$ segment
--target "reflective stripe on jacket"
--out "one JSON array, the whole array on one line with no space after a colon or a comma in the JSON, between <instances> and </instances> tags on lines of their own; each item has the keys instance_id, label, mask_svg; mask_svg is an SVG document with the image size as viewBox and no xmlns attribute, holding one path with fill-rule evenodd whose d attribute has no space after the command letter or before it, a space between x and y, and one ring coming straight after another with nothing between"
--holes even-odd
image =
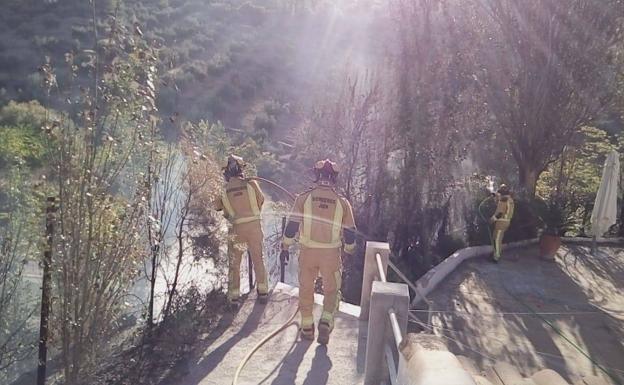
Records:
<instances>
[{"instance_id":1,"label":"reflective stripe on jacket","mask_svg":"<svg viewBox=\"0 0 624 385\"><path fill-rule=\"evenodd\" d=\"M260 219L261 204L259 202L258 195L255 188L250 181L242 180L237 180L228 184L221 197L223 207L230 221L234 224L239 224L251 222ZM261 198L260 201L263 201L262 193L257 186Z\"/></svg>"}]
</instances>

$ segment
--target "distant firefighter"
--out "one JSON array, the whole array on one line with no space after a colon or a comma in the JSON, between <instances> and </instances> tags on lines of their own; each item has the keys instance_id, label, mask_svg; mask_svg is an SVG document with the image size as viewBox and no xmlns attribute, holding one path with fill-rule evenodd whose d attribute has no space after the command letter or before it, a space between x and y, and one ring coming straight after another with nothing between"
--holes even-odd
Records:
<instances>
[{"instance_id":1,"label":"distant firefighter","mask_svg":"<svg viewBox=\"0 0 624 385\"><path fill-rule=\"evenodd\" d=\"M500 260L504 235L509 226L514 213L514 202L511 196L511 192L508 186L503 183L495 194L496 210L490 221L494 226L493 235L493 245L494 249L493 258L497 263Z\"/></svg>"},{"instance_id":2,"label":"distant firefighter","mask_svg":"<svg viewBox=\"0 0 624 385\"><path fill-rule=\"evenodd\" d=\"M258 299L260 303L266 303L268 299L268 280L263 258L263 234L261 226L260 215L261 209L264 202L264 196L257 182L253 180L244 179L243 170L246 165L241 157L234 155L229 155L227 165L222 169L226 181L223 193L216 203L216 209L219 211L223 210L226 218L232 223L228 245L229 274L228 291L227 295L231 305L236 308L239 304L240 294L240 264L246 246L249 250L257 280Z\"/></svg>"},{"instance_id":3,"label":"distant firefighter","mask_svg":"<svg viewBox=\"0 0 624 385\"><path fill-rule=\"evenodd\" d=\"M316 162L314 169L316 177L315 186L310 190L298 195L284 231L282 258L287 261L289 257L288 247L294 243L297 236L301 246L299 262L299 285L301 321L301 339L313 340L315 332L313 314L315 280L320 272L322 278L324 295L323 310L318 327L318 343L327 344L334 325L334 315L339 306L340 296L342 263L341 258L341 249L344 244L344 251L350 255L354 252L356 244L354 219L351 206L347 199L339 195L334 189L338 173L337 165L329 160Z\"/></svg>"}]
</instances>

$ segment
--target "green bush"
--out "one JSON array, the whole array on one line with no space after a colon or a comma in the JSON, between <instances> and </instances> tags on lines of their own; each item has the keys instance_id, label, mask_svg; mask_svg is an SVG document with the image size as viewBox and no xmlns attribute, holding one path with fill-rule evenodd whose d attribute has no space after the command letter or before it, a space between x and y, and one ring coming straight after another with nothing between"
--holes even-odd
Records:
<instances>
[{"instance_id":1,"label":"green bush","mask_svg":"<svg viewBox=\"0 0 624 385\"><path fill-rule=\"evenodd\" d=\"M229 55L217 54L209 61L207 66L208 72L212 75L220 75L224 73L226 69L231 63Z\"/></svg>"},{"instance_id":2,"label":"green bush","mask_svg":"<svg viewBox=\"0 0 624 385\"><path fill-rule=\"evenodd\" d=\"M31 166L35 167L41 165L45 150L44 141L40 133L29 127L19 126L14 127L4 126L0 126L0 168L3 168L12 163L20 163L24 161Z\"/></svg>"},{"instance_id":3,"label":"green bush","mask_svg":"<svg viewBox=\"0 0 624 385\"><path fill-rule=\"evenodd\" d=\"M25 127L35 131L40 130L46 121L47 111L38 101L35 100L21 103L13 101L9 102L6 106L0 108L0 125L3 126ZM50 118L50 119L54 119L54 113Z\"/></svg>"},{"instance_id":4,"label":"green bush","mask_svg":"<svg viewBox=\"0 0 624 385\"><path fill-rule=\"evenodd\" d=\"M264 103L264 110L268 116L277 116L282 113L283 108L282 104L275 100L271 100Z\"/></svg>"},{"instance_id":5,"label":"green bush","mask_svg":"<svg viewBox=\"0 0 624 385\"><path fill-rule=\"evenodd\" d=\"M196 79L200 80L204 80L205 79L207 75L207 71L205 63L201 61L195 60L186 66L185 69L187 71Z\"/></svg>"},{"instance_id":6,"label":"green bush","mask_svg":"<svg viewBox=\"0 0 624 385\"><path fill-rule=\"evenodd\" d=\"M274 130L277 124L277 120L272 116L263 113L255 117L253 125L256 130L264 130L270 133Z\"/></svg>"}]
</instances>

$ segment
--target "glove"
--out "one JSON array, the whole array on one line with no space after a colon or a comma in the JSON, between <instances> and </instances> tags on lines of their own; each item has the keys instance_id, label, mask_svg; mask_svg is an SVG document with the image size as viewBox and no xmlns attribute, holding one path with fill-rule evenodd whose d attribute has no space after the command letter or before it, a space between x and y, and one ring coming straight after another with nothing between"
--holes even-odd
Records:
<instances>
[{"instance_id":1,"label":"glove","mask_svg":"<svg viewBox=\"0 0 624 385\"><path fill-rule=\"evenodd\" d=\"M289 251L287 250L282 250L280 254L280 261L285 265L287 265L289 261Z\"/></svg>"},{"instance_id":2,"label":"glove","mask_svg":"<svg viewBox=\"0 0 624 385\"><path fill-rule=\"evenodd\" d=\"M356 244L354 243L352 244L345 244L344 247L344 252L349 255L351 255L355 252Z\"/></svg>"}]
</instances>

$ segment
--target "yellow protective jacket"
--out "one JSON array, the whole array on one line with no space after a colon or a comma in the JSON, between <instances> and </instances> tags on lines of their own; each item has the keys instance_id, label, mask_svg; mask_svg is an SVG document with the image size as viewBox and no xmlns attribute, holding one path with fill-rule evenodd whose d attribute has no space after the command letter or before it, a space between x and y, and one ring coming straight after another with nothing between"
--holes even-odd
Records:
<instances>
[{"instance_id":1,"label":"yellow protective jacket","mask_svg":"<svg viewBox=\"0 0 624 385\"><path fill-rule=\"evenodd\" d=\"M223 193L217 200L215 204L217 210L224 210L226 218L233 224L240 224L260 220L260 214L262 206L264 202L264 196L258 184L255 180L250 180L238 177L232 177L225 185Z\"/></svg>"},{"instance_id":2,"label":"yellow protective jacket","mask_svg":"<svg viewBox=\"0 0 624 385\"><path fill-rule=\"evenodd\" d=\"M316 187L297 196L293 209L289 217L284 234L283 245L284 250L298 239L303 249L338 249L344 245L346 252L351 253L355 247L355 226L352 208L348 200L337 193L331 187L321 186Z\"/></svg>"},{"instance_id":3,"label":"yellow protective jacket","mask_svg":"<svg viewBox=\"0 0 624 385\"><path fill-rule=\"evenodd\" d=\"M493 221L503 221L510 222L513 216L514 212L514 202L510 195L504 195L496 194L496 201L497 205L496 210L491 220Z\"/></svg>"}]
</instances>

